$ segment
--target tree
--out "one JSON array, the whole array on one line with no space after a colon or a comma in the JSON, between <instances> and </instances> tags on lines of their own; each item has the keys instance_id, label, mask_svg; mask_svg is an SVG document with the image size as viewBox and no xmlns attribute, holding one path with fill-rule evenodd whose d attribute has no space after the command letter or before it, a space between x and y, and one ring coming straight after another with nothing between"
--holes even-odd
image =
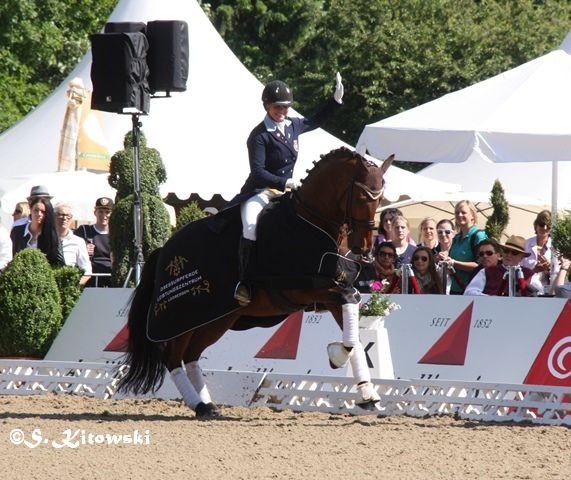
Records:
<instances>
[{"instance_id":1,"label":"tree","mask_svg":"<svg viewBox=\"0 0 571 480\"><path fill-rule=\"evenodd\" d=\"M3 0L0 5L0 81L3 87L0 91L0 131L9 127L36 106L56 87L63 81L89 49L89 34L100 31L118 0Z\"/></svg>"},{"instance_id":2,"label":"tree","mask_svg":"<svg viewBox=\"0 0 571 480\"><path fill-rule=\"evenodd\" d=\"M326 125L327 130L351 144L355 144L364 125L395 114L490 77L554 49L560 44L568 30L571 7L570 2L556 1L458 0L356 0L349 2L342 0L294 2L277 2L299 7L280 8L280 22L267 20L272 16L265 8L276 6L270 1L226 0L212 3L212 15L225 39L240 59L264 82L270 74L289 83L294 90L297 108L303 113L311 113L332 92L334 73L339 70L343 74L346 94L344 109ZM298 29L302 11L308 11L308 28ZM289 34L278 48L275 44L276 31L281 35Z\"/></svg>"},{"instance_id":3,"label":"tree","mask_svg":"<svg viewBox=\"0 0 571 480\"><path fill-rule=\"evenodd\" d=\"M492 188L490 199L493 209L492 215L487 220L485 229L488 237L492 238L499 242L501 241L501 237L509 222L509 206L505 196L504 190L499 180L496 180Z\"/></svg>"},{"instance_id":4,"label":"tree","mask_svg":"<svg viewBox=\"0 0 571 480\"><path fill-rule=\"evenodd\" d=\"M110 242L113 255L112 278L114 285L123 286L135 257L133 212L134 206L134 195L132 137L132 131L125 134L124 149L114 154L111 159L109 180L109 184L117 190L117 199L110 221ZM139 145L140 171L140 185L142 201L143 233L143 254L145 258L155 249L162 246L170 236L171 230L169 216L160 196L159 187L166 179L166 171L159 153L156 149L147 147L145 135L141 132Z\"/></svg>"}]
</instances>

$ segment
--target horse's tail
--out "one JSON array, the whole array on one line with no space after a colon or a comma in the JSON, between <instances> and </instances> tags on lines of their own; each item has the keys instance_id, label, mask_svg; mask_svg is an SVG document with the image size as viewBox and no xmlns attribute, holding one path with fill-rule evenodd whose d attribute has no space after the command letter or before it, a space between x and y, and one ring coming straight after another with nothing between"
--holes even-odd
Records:
<instances>
[{"instance_id":1,"label":"horse's tail","mask_svg":"<svg viewBox=\"0 0 571 480\"><path fill-rule=\"evenodd\" d=\"M151 253L145 263L139 283L132 297L128 318L128 328L129 332L128 349L125 363L129 366L127 374L120 380L117 391L132 392L136 394L159 390L164 380L165 372L164 355L163 357L164 344L152 342L146 336L147 324L147 318L155 283L155 277L160 250L160 247Z\"/></svg>"}]
</instances>

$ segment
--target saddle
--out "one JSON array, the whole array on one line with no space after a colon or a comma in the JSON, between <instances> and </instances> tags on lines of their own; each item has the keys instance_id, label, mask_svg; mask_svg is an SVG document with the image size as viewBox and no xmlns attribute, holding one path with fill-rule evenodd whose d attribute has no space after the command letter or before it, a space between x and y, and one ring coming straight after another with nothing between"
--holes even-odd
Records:
<instances>
[{"instance_id":1,"label":"saddle","mask_svg":"<svg viewBox=\"0 0 571 480\"><path fill-rule=\"evenodd\" d=\"M148 318L147 335L152 341L165 341L216 320L240 308L233 296L235 286L238 280L238 243L242 233L242 228L239 205L235 205L212 216L189 223L174 234L161 250L157 268L154 291ZM359 272L359 263L338 255L336 242L327 234L295 214L290 195L285 194L269 204L260 216L251 277L253 284L277 291L291 289L326 288L336 285L352 285ZM286 314L266 318L242 316L232 329L238 330L274 326L286 318Z\"/></svg>"}]
</instances>

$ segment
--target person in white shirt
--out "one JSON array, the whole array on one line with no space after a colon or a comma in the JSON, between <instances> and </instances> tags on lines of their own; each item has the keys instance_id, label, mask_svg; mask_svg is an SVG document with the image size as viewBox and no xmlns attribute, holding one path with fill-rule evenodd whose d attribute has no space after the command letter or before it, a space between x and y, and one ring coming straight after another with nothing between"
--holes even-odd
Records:
<instances>
[{"instance_id":1,"label":"person in white shirt","mask_svg":"<svg viewBox=\"0 0 571 480\"><path fill-rule=\"evenodd\" d=\"M537 274L543 286L546 293L550 293L553 281L559 270L559 266L553 249L550 235L552 216L550 210L543 210L537 214L533 224L535 233L535 236L531 237L526 240L525 249L530 255L522 260L521 265L530 269Z\"/></svg>"},{"instance_id":2,"label":"person in white shirt","mask_svg":"<svg viewBox=\"0 0 571 480\"><path fill-rule=\"evenodd\" d=\"M65 260L65 265L74 266L82 270L83 274L80 281L80 285L85 285L90 278L92 272L92 268L85 242L82 238L74 234L70 227L73 218L72 207L64 203L58 203L55 208L56 220L56 227L62 243L63 253Z\"/></svg>"},{"instance_id":3,"label":"person in white shirt","mask_svg":"<svg viewBox=\"0 0 571 480\"><path fill-rule=\"evenodd\" d=\"M8 263L12 260L12 241L9 233L7 229L0 223L0 271L4 269Z\"/></svg>"}]
</instances>

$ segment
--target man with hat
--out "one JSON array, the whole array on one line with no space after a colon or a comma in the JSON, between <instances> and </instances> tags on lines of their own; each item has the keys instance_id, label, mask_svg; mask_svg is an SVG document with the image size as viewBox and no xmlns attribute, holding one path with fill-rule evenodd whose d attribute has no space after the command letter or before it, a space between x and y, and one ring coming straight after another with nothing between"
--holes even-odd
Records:
<instances>
[{"instance_id":1,"label":"man with hat","mask_svg":"<svg viewBox=\"0 0 571 480\"><path fill-rule=\"evenodd\" d=\"M43 185L32 186L29 196L27 198L28 206L31 208L33 201L38 198L45 198L51 201L53 197L49 194L47 187ZM27 217L22 217L17 220L16 219L12 225L12 229L16 226L21 225L28 223L29 216L25 216Z\"/></svg>"},{"instance_id":2,"label":"man with hat","mask_svg":"<svg viewBox=\"0 0 571 480\"><path fill-rule=\"evenodd\" d=\"M520 265L523 259L531 254L525 250L526 239L520 236L512 235L507 240L505 244L499 245L502 255L502 263L490 266L486 266L478 272L466 288L465 295L485 295L508 296L509 292L508 273L509 267L519 267L521 274L516 283L517 296L534 296L543 293L543 287L538 275L528 268ZM486 255L495 256L498 252L494 242L484 241L479 244L479 254L482 258Z\"/></svg>"},{"instance_id":3,"label":"man with hat","mask_svg":"<svg viewBox=\"0 0 571 480\"><path fill-rule=\"evenodd\" d=\"M109 220L114 204L113 199L106 197L101 197L96 200L94 211L96 219L95 225L81 225L73 232L78 236L84 239L86 243L88 253L91 260L93 275L86 286L91 287L107 287L111 286L111 252L109 238ZM102 277L95 274L107 274Z\"/></svg>"}]
</instances>

